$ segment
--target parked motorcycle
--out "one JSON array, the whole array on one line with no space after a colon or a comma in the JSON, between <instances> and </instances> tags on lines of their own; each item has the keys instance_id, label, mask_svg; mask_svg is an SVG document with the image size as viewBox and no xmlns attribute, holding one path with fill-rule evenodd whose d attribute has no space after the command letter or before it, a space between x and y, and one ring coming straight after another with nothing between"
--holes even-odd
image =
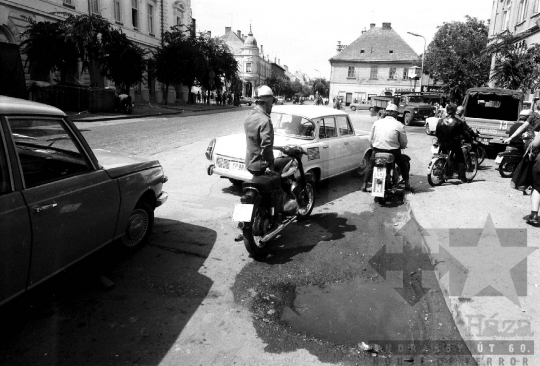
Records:
<instances>
[{"instance_id":1,"label":"parked motorcycle","mask_svg":"<svg viewBox=\"0 0 540 366\"><path fill-rule=\"evenodd\" d=\"M393 202L397 201L398 204L403 204L405 195L405 191L403 187L400 186L400 173L399 168L396 164L394 155L390 153L376 152L375 154L373 172L372 185L372 189L371 193L374 197L374 201L382 205L388 202ZM410 159L407 155L403 154L402 155L407 161L410 168Z\"/></svg>"},{"instance_id":2,"label":"parked motorcycle","mask_svg":"<svg viewBox=\"0 0 540 366\"><path fill-rule=\"evenodd\" d=\"M281 151L283 155L274 159L275 172L253 177L251 181L243 183L243 195L241 199L241 204L236 204L233 215L233 220L239 222L239 226L243 232L243 239L245 247L254 259L261 259L266 253L268 243L280 233L283 229L296 220L301 220L307 218L313 210L315 199L315 178L312 173L305 173L301 158L308 153L298 145L287 145L282 147L274 146L275 150Z\"/></svg>"},{"instance_id":3,"label":"parked motorcycle","mask_svg":"<svg viewBox=\"0 0 540 366\"><path fill-rule=\"evenodd\" d=\"M487 155L485 148L483 146L485 141L488 141L492 139L492 137L478 136L471 141L472 152L476 155L478 161L478 165L482 164L482 163ZM475 131L478 133L478 130Z\"/></svg>"},{"instance_id":4,"label":"parked motorcycle","mask_svg":"<svg viewBox=\"0 0 540 366\"><path fill-rule=\"evenodd\" d=\"M506 178L512 177L513 173L517 166L521 161L525 153L524 149L524 145L521 136L517 136L512 140L508 146L506 146L505 151L498 153L495 163L498 167L497 169L501 177ZM511 136L517 128L523 124L519 122L516 122L513 127L506 132Z\"/></svg>"},{"instance_id":5,"label":"parked motorcycle","mask_svg":"<svg viewBox=\"0 0 540 366\"><path fill-rule=\"evenodd\" d=\"M128 114L130 114L133 112L134 104L130 95L126 94L117 94L115 97L115 110Z\"/></svg>"},{"instance_id":6,"label":"parked motorcycle","mask_svg":"<svg viewBox=\"0 0 540 366\"><path fill-rule=\"evenodd\" d=\"M427 175L428 183L432 186L439 186L449 179L459 179L458 168L458 164L455 163L455 158L453 154L442 150L436 138L433 139L432 150L433 156L427 168L428 173ZM465 157L465 174L467 182L471 182L477 174L478 164L477 156L472 150L472 144L465 142L461 144L464 151Z\"/></svg>"}]
</instances>

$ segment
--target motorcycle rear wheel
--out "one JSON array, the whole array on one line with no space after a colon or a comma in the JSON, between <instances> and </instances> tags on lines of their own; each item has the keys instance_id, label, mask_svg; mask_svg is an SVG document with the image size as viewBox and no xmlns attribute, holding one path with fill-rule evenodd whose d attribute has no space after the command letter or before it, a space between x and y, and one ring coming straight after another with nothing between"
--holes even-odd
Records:
<instances>
[{"instance_id":1,"label":"motorcycle rear wheel","mask_svg":"<svg viewBox=\"0 0 540 366\"><path fill-rule=\"evenodd\" d=\"M253 259L259 260L265 257L267 253L266 243L261 243L260 241L267 232L270 225L269 221L270 219L269 215L266 209L256 204L253 209L252 221L243 228L243 236L244 244L246 249Z\"/></svg>"},{"instance_id":2,"label":"motorcycle rear wheel","mask_svg":"<svg viewBox=\"0 0 540 366\"><path fill-rule=\"evenodd\" d=\"M428 174L427 176L428 182L431 186L439 186L443 184L444 182L444 172L446 168L446 160L443 158L438 158L432 165L431 169Z\"/></svg>"}]
</instances>

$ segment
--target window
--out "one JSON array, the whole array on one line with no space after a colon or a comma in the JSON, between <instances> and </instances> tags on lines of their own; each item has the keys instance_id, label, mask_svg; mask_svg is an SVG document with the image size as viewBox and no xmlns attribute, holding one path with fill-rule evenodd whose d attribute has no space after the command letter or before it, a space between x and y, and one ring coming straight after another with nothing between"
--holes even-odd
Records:
<instances>
[{"instance_id":1,"label":"window","mask_svg":"<svg viewBox=\"0 0 540 366\"><path fill-rule=\"evenodd\" d=\"M117 22L121 22L121 15L120 0L114 0L114 20Z\"/></svg>"},{"instance_id":2,"label":"window","mask_svg":"<svg viewBox=\"0 0 540 366\"><path fill-rule=\"evenodd\" d=\"M294 136L295 138L310 139L314 139L314 133L315 127L313 123L309 120L303 117L295 115L275 113L271 114L272 123L274 126L276 135L289 136Z\"/></svg>"},{"instance_id":3,"label":"window","mask_svg":"<svg viewBox=\"0 0 540 366\"><path fill-rule=\"evenodd\" d=\"M370 77L370 79L377 79L378 77L378 66L371 66Z\"/></svg>"},{"instance_id":4,"label":"window","mask_svg":"<svg viewBox=\"0 0 540 366\"><path fill-rule=\"evenodd\" d=\"M528 4L528 0L520 0L518 14L518 22L521 22L525 20L526 16L526 9Z\"/></svg>"},{"instance_id":5,"label":"window","mask_svg":"<svg viewBox=\"0 0 540 366\"><path fill-rule=\"evenodd\" d=\"M392 54L395 52L393 50L389 50L389 53Z\"/></svg>"},{"instance_id":6,"label":"window","mask_svg":"<svg viewBox=\"0 0 540 366\"><path fill-rule=\"evenodd\" d=\"M349 121L347 117L345 116L338 116L337 118L336 116L337 122L337 124L339 131L340 136L352 135L353 131Z\"/></svg>"},{"instance_id":7,"label":"window","mask_svg":"<svg viewBox=\"0 0 540 366\"><path fill-rule=\"evenodd\" d=\"M363 49L361 49L360 53L365 53L365 50Z\"/></svg>"},{"instance_id":8,"label":"window","mask_svg":"<svg viewBox=\"0 0 540 366\"><path fill-rule=\"evenodd\" d=\"M350 78L354 78L355 76L355 68L353 67L348 67L348 76L346 77Z\"/></svg>"},{"instance_id":9,"label":"window","mask_svg":"<svg viewBox=\"0 0 540 366\"><path fill-rule=\"evenodd\" d=\"M93 14L99 14L99 0L90 0L90 13Z\"/></svg>"},{"instance_id":10,"label":"window","mask_svg":"<svg viewBox=\"0 0 540 366\"><path fill-rule=\"evenodd\" d=\"M33 117L25 118L16 117L8 119L15 142L21 166L26 187L33 187L60 180L89 171L90 169L86 159L78 146L77 142L66 127L61 119Z\"/></svg>"},{"instance_id":11,"label":"window","mask_svg":"<svg viewBox=\"0 0 540 366\"><path fill-rule=\"evenodd\" d=\"M389 77L387 78L392 79L396 79L396 68L394 67L389 69Z\"/></svg>"},{"instance_id":12,"label":"window","mask_svg":"<svg viewBox=\"0 0 540 366\"><path fill-rule=\"evenodd\" d=\"M252 63L250 62L246 62L246 73L251 73L252 71Z\"/></svg>"},{"instance_id":13,"label":"window","mask_svg":"<svg viewBox=\"0 0 540 366\"><path fill-rule=\"evenodd\" d=\"M337 132L335 122L335 118L333 117L325 117L320 120L319 133L319 138L321 139L335 137L337 136Z\"/></svg>"},{"instance_id":14,"label":"window","mask_svg":"<svg viewBox=\"0 0 540 366\"><path fill-rule=\"evenodd\" d=\"M508 28L508 10L504 10L503 12L501 26L501 31L507 30Z\"/></svg>"},{"instance_id":15,"label":"window","mask_svg":"<svg viewBox=\"0 0 540 366\"><path fill-rule=\"evenodd\" d=\"M147 18L148 32L150 35L154 35L154 6L151 4L147 4Z\"/></svg>"},{"instance_id":16,"label":"window","mask_svg":"<svg viewBox=\"0 0 540 366\"><path fill-rule=\"evenodd\" d=\"M73 5L72 2L72 0L63 0L63 4L66 5Z\"/></svg>"},{"instance_id":17,"label":"window","mask_svg":"<svg viewBox=\"0 0 540 366\"><path fill-rule=\"evenodd\" d=\"M533 9L533 14L535 14L539 12L540 10L540 0L535 0L534 6Z\"/></svg>"},{"instance_id":18,"label":"window","mask_svg":"<svg viewBox=\"0 0 540 366\"><path fill-rule=\"evenodd\" d=\"M132 24L134 28L138 28L139 27L139 23L138 21L139 17L138 12L138 0L132 0L132 12L131 10L132 16Z\"/></svg>"},{"instance_id":19,"label":"window","mask_svg":"<svg viewBox=\"0 0 540 366\"><path fill-rule=\"evenodd\" d=\"M9 172L7 164L6 156L4 146L4 142L0 131L0 194L2 194L11 191L11 184Z\"/></svg>"},{"instance_id":20,"label":"window","mask_svg":"<svg viewBox=\"0 0 540 366\"><path fill-rule=\"evenodd\" d=\"M408 68L404 68L403 71L402 79L405 80L409 79L408 78L408 74L409 70Z\"/></svg>"}]
</instances>

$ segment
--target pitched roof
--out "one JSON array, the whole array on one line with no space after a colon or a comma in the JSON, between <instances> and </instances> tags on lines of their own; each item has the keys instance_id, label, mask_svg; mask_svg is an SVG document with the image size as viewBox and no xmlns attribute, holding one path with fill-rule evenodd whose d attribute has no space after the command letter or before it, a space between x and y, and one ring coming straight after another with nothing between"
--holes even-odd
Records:
<instances>
[{"instance_id":1,"label":"pitched roof","mask_svg":"<svg viewBox=\"0 0 540 366\"><path fill-rule=\"evenodd\" d=\"M230 48L232 53L235 54L241 54L242 52L241 48L244 44L244 42L235 32L231 31L227 31L224 35L220 37Z\"/></svg>"},{"instance_id":2,"label":"pitched roof","mask_svg":"<svg viewBox=\"0 0 540 366\"><path fill-rule=\"evenodd\" d=\"M330 61L360 61L369 62L380 61L385 62L410 61L417 60L418 56L410 46L402 39L400 35L389 26L385 27L372 27L339 53L330 59Z\"/></svg>"}]
</instances>

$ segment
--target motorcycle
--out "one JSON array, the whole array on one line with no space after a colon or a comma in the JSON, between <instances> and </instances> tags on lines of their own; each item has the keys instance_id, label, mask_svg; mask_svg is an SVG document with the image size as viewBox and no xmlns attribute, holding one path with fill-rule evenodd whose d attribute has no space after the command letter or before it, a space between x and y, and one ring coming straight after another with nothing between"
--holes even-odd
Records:
<instances>
[{"instance_id":1,"label":"motorcycle","mask_svg":"<svg viewBox=\"0 0 540 366\"><path fill-rule=\"evenodd\" d=\"M431 150L433 155L427 169L428 174L427 175L428 183L432 186L439 186L449 179L459 179L458 168L457 164L454 163L455 159L454 154L443 151L436 137L432 141L432 146ZM467 142L462 142L462 150L465 156L465 174L467 182L471 182L477 174L478 164L477 156L472 150L472 144Z\"/></svg>"},{"instance_id":2,"label":"motorcycle","mask_svg":"<svg viewBox=\"0 0 540 366\"><path fill-rule=\"evenodd\" d=\"M123 112L127 114L131 114L133 112L134 104L130 95L126 94L117 94L115 97L115 110L117 110Z\"/></svg>"},{"instance_id":3,"label":"motorcycle","mask_svg":"<svg viewBox=\"0 0 540 366\"><path fill-rule=\"evenodd\" d=\"M517 137L512 140L508 146L506 146L505 151L498 153L494 163L498 166L497 170L499 171L500 176L504 178L508 178L512 177L513 173L517 166L521 161L525 153L524 149L524 145L521 137ZM519 127L522 123L517 122L515 125ZM507 131L510 136L514 131Z\"/></svg>"},{"instance_id":4,"label":"motorcycle","mask_svg":"<svg viewBox=\"0 0 540 366\"><path fill-rule=\"evenodd\" d=\"M476 156L478 161L478 165L482 164L482 163L487 155L485 148L483 146L485 141L488 141L492 139L492 137L479 136L477 137L472 139L471 143L472 147L472 151ZM475 131L478 133L478 130Z\"/></svg>"},{"instance_id":5,"label":"motorcycle","mask_svg":"<svg viewBox=\"0 0 540 366\"><path fill-rule=\"evenodd\" d=\"M372 189L371 193L374 198L375 203L383 205L387 202L392 202L397 201L398 204L403 204L405 195L405 191L404 188L400 187L400 171L396 164L394 155L390 153L376 152L374 159L373 175L372 180ZM407 160L410 168L410 158L406 155L402 154L402 157Z\"/></svg>"},{"instance_id":6,"label":"motorcycle","mask_svg":"<svg viewBox=\"0 0 540 366\"><path fill-rule=\"evenodd\" d=\"M236 204L233 214L233 220L239 222L245 247L252 257L256 260L262 258L266 255L268 243L290 224L296 220L306 219L312 212L315 200L315 178L311 172L305 173L301 158L308 153L298 145L288 145L280 147L274 145L274 149L284 154L274 159L275 171L259 176L254 176L251 181L242 183L243 193L240 204Z\"/></svg>"}]
</instances>

